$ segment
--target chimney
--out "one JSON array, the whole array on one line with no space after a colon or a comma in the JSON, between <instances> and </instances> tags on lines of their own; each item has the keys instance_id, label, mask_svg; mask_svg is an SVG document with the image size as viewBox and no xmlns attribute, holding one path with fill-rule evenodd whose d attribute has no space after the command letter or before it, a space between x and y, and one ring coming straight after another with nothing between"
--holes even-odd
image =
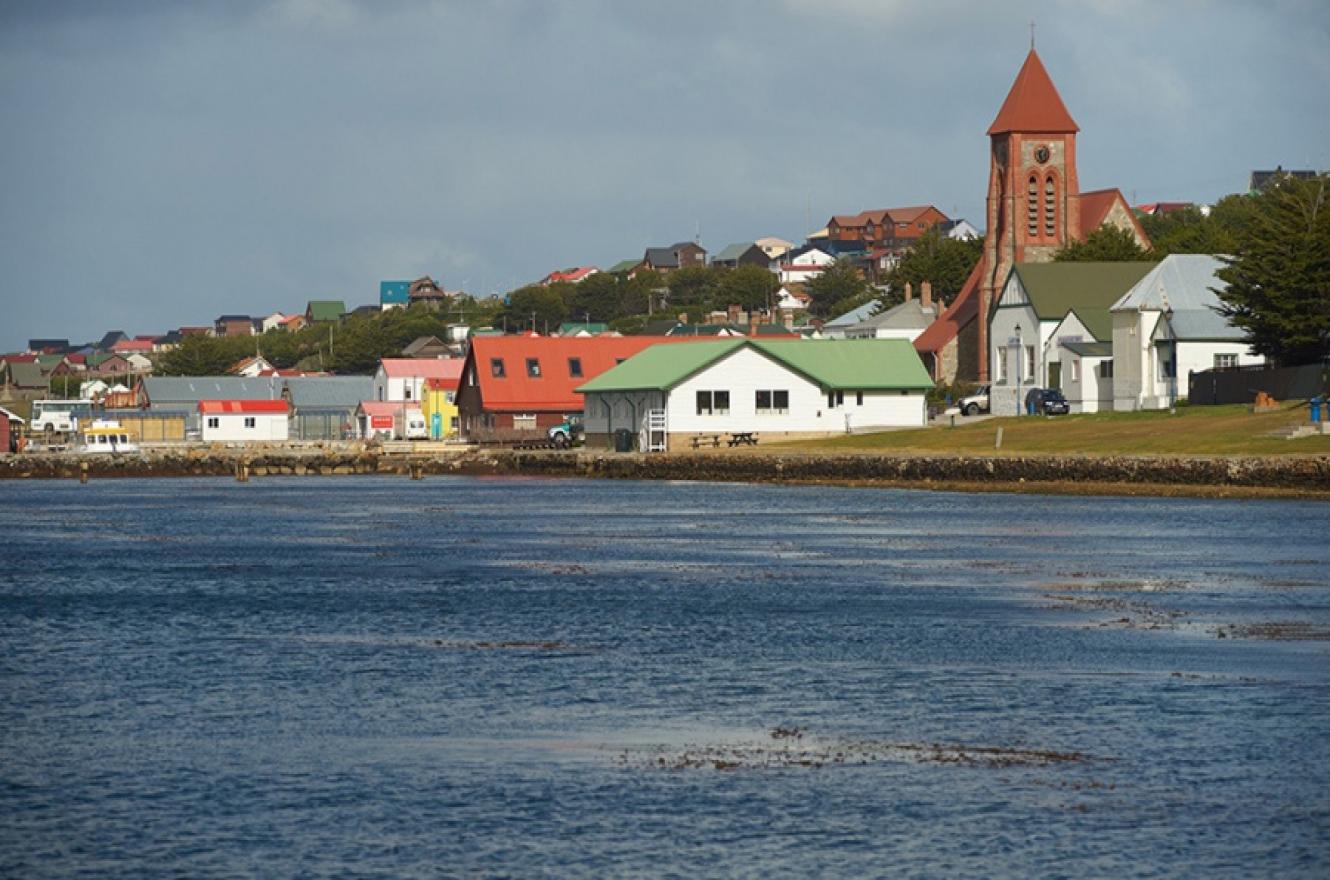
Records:
<instances>
[{"instance_id":1,"label":"chimney","mask_svg":"<svg viewBox=\"0 0 1330 880\"><path fill-rule=\"evenodd\" d=\"M921 292L921 305L924 311L931 311L933 305L932 298L932 287L930 281L925 280L921 284L920 290Z\"/></svg>"},{"instance_id":2,"label":"chimney","mask_svg":"<svg viewBox=\"0 0 1330 880\"><path fill-rule=\"evenodd\" d=\"M907 281L905 285L904 296L904 301L909 303L913 298L913 288L912 283Z\"/></svg>"}]
</instances>

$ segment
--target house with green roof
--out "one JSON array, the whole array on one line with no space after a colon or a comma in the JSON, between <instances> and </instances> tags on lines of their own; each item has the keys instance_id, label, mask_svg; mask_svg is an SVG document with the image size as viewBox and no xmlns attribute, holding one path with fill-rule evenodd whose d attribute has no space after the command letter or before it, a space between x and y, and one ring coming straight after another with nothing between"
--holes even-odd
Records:
<instances>
[{"instance_id":1,"label":"house with green roof","mask_svg":"<svg viewBox=\"0 0 1330 880\"><path fill-rule=\"evenodd\" d=\"M305 315L307 323L339 321L347 311L344 301L336 300L312 300L307 302L307 309Z\"/></svg>"},{"instance_id":2,"label":"house with green roof","mask_svg":"<svg viewBox=\"0 0 1330 880\"><path fill-rule=\"evenodd\" d=\"M926 425L925 393L934 386L910 341L903 339L830 340L726 338L653 345L577 388L584 396L584 425L588 446L610 446L617 432L627 430L639 436L639 448L670 451L728 441L743 433L767 441Z\"/></svg>"},{"instance_id":3,"label":"house with green roof","mask_svg":"<svg viewBox=\"0 0 1330 880\"><path fill-rule=\"evenodd\" d=\"M1112 408L1112 366L1104 367L1102 355L1077 355L1067 344L1112 343L1113 322L1108 310L1157 264L1150 262L1054 262L1017 264L1011 269L989 315L990 411L996 415L1016 415L1022 410L1024 397L1033 386L1070 390L1068 370L1088 367L1081 359L1092 356L1092 367L1100 374L1092 384L1076 376L1077 398L1068 397L1073 412Z\"/></svg>"}]
</instances>

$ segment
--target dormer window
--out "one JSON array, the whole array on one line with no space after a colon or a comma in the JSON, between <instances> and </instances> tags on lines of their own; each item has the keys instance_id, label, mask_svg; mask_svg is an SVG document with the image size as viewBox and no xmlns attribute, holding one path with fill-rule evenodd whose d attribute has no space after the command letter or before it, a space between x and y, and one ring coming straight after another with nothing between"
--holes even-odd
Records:
<instances>
[{"instance_id":1,"label":"dormer window","mask_svg":"<svg viewBox=\"0 0 1330 880\"><path fill-rule=\"evenodd\" d=\"M503 359L499 358L492 358L490 362L491 366L491 373L494 378L504 378L506 375L505 367Z\"/></svg>"}]
</instances>

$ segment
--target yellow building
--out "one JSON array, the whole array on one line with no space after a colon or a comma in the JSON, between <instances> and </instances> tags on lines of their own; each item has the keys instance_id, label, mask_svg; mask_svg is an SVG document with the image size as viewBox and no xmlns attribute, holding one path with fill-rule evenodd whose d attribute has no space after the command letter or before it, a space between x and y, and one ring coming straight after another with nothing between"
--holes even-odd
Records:
<instances>
[{"instance_id":1,"label":"yellow building","mask_svg":"<svg viewBox=\"0 0 1330 880\"><path fill-rule=\"evenodd\" d=\"M430 378L426 380L421 401L421 406L430 439L439 440L457 436L459 429L459 417L456 402L456 381Z\"/></svg>"}]
</instances>

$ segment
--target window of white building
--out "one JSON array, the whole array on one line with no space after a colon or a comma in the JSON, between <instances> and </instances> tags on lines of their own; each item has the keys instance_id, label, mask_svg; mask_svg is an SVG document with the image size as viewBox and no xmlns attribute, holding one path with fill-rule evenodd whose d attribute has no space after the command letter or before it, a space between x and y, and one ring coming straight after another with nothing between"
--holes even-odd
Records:
<instances>
[{"instance_id":1,"label":"window of white building","mask_svg":"<svg viewBox=\"0 0 1330 880\"><path fill-rule=\"evenodd\" d=\"M755 392L755 409L757 414L786 414L789 410L789 390L760 390Z\"/></svg>"},{"instance_id":2,"label":"window of white building","mask_svg":"<svg viewBox=\"0 0 1330 880\"><path fill-rule=\"evenodd\" d=\"M728 414L730 408L729 391L697 391L696 396L697 415Z\"/></svg>"}]
</instances>

